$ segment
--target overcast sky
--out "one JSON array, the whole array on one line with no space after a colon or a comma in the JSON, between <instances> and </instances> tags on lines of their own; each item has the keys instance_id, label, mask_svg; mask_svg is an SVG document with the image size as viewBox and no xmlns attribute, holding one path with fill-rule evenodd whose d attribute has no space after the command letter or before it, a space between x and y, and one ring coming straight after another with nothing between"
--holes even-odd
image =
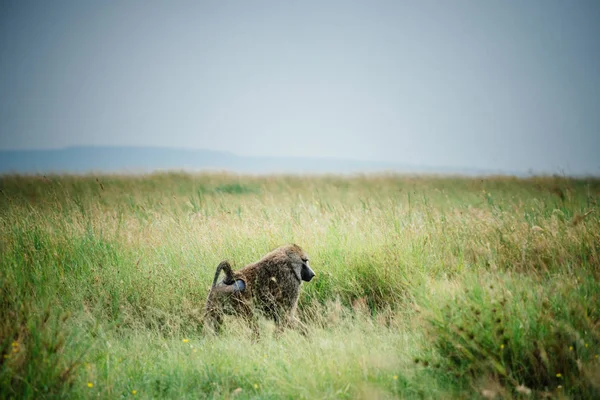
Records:
<instances>
[{"instance_id":1,"label":"overcast sky","mask_svg":"<svg viewBox=\"0 0 600 400\"><path fill-rule=\"evenodd\" d=\"M80 145L141 145L226 150L242 155L267 155L328 157L386 161L418 165L487 168L514 171L600 173L600 1L477 1L265 1L160 2L138 1L0 1L0 149L53 148Z\"/></svg>"}]
</instances>

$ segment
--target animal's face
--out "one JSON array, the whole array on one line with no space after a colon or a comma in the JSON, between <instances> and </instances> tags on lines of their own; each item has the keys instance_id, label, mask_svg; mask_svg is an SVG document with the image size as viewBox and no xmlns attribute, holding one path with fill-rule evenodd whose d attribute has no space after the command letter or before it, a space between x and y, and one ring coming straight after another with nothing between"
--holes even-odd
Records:
<instances>
[{"instance_id":1,"label":"animal's face","mask_svg":"<svg viewBox=\"0 0 600 400\"><path fill-rule=\"evenodd\" d=\"M293 253L290 255L292 259L292 266L294 273L298 279L299 280L310 282L315 275L314 271L310 268L308 256L303 252L301 254Z\"/></svg>"}]
</instances>

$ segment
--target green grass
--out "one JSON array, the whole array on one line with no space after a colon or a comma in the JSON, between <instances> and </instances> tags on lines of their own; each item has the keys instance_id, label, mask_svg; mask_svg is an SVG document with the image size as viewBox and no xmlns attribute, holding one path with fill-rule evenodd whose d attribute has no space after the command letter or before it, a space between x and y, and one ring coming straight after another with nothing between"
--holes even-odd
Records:
<instances>
[{"instance_id":1,"label":"green grass","mask_svg":"<svg viewBox=\"0 0 600 400\"><path fill-rule=\"evenodd\" d=\"M0 176L0 398L291 398L513 398L533 396L600 398L600 209L600 179L528 178L493 177L482 179L395 176L317 177L165 173L140 176ZM205 334L202 325L203 306L217 263L227 258L240 268L281 244L294 242L307 251L317 278L303 286L298 311L309 332L307 337L291 330L278 337L271 322L261 320L258 341L243 322L229 318L220 337Z\"/></svg>"}]
</instances>

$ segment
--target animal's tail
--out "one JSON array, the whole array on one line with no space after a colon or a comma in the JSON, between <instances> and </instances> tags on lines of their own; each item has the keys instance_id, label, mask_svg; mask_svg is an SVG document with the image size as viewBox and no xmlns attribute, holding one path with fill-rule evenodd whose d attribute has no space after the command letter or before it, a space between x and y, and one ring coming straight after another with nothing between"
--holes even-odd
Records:
<instances>
[{"instance_id":1,"label":"animal's tail","mask_svg":"<svg viewBox=\"0 0 600 400\"><path fill-rule=\"evenodd\" d=\"M228 261L222 261L218 266L216 270L212 285L213 289L215 287L219 277L221 271L224 271L226 276L225 281L225 283L229 284L233 282L233 274L232 269Z\"/></svg>"}]
</instances>

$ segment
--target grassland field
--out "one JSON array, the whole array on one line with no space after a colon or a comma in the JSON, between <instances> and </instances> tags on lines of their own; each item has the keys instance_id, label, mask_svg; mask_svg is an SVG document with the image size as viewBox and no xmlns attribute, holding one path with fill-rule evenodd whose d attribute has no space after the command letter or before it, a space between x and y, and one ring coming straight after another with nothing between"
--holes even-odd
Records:
<instances>
[{"instance_id":1,"label":"grassland field","mask_svg":"<svg viewBox=\"0 0 600 400\"><path fill-rule=\"evenodd\" d=\"M328 398L600 398L600 180L547 177L520 179L509 177L466 178L381 175L344 177L330 176L244 176L225 174L160 173L136 176L110 175L0 176L0 398L171 398L175 399L222 398L315 399ZM222 335L207 334L202 324L203 308L217 263L228 258L238 269L286 242L299 244L310 256L316 279L302 285L298 316L308 328L307 336L290 329L278 337L271 322L261 319L258 340L240 319L228 317Z\"/></svg>"}]
</instances>

